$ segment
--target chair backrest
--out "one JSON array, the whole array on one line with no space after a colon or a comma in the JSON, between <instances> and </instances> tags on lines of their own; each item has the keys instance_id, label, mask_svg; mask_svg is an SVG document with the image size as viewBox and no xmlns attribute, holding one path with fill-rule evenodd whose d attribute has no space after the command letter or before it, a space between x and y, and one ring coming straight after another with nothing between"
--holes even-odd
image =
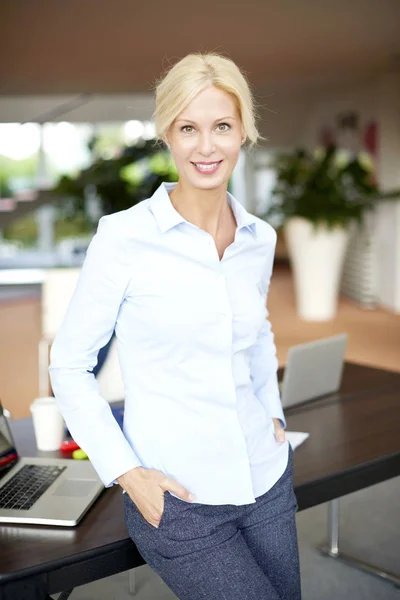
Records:
<instances>
[{"instance_id":1,"label":"chair backrest","mask_svg":"<svg viewBox=\"0 0 400 600\"><path fill-rule=\"evenodd\" d=\"M42 285L42 337L51 344L54 339L57 332L61 325L77 283L80 271L80 268L53 268L46 270L46 274ZM110 402L120 400L124 398L124 389L117 351L116 340L114 339L109 350L107 357L104 364L97 377L101 393L103 398Z\"/></svg>"},{"instance_id":2,"label":"chair backrest","mask_svg":"<svg viewBox=\"0 0 400 600\"><path fill-rule=\"evenodd\" d=\"M57 332L60 327L67 310L70 301L76 286L80 271L80 268L51 268L46 270L45 278L42 284L42 336L50 342L52 342Z\"/></svg>"}]
</instances>

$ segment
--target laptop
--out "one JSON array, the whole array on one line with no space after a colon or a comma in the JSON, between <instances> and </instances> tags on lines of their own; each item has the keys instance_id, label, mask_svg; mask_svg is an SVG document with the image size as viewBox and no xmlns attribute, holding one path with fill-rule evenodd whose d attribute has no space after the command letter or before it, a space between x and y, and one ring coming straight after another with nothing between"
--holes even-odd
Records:
<instances>
[{"instance_id":1,"label":"laptop","mask_svg":"<svg viewBox=\"0 0 400 600\"><path fill-rule=\"evenodd\" d=\"M283 379L279 384L282 406L285 408L338 391L342 378L345 350L348 338L347 332L337 335L294 346L288 349L288 359L284 371Z\"/></svg>"},{"instance_id":2,"label":"laptop","mask_svg":"<svg viewBox=\"0 0 400 600\"><path fill-rule=\"evenodd\" d=\"M81 519L103 490L104 486L90 462L71 459L47 458L20 458L7 420L0 402L0 523L11 523L62 526L75 526Z\"/></svg>"}]
</instances>

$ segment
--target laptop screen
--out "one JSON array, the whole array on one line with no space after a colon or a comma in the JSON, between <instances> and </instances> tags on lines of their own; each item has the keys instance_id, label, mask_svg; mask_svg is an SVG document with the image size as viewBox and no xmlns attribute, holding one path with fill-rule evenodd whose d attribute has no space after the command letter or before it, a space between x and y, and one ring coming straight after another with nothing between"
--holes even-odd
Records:
<instances>
[{"instance_id":1,"label":"laptop screen","mask_svg":"<svg viewBox=\"0 0 400 600\"><path fill-rule=\"evenodd\" d=\"M0 479L7 470L17 462L18 456L8 424L7 420L3 412L3 409L0 403Z\"/></svg>"}]
</instances>

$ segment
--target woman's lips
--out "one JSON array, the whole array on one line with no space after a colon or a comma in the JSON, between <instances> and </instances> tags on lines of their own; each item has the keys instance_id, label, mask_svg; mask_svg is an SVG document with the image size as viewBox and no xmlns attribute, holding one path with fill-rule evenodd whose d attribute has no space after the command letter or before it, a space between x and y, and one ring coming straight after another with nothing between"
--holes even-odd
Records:
<instances>
[{"instance_id":1,"label":"woman's lips","mask_svg":"<svg viewBox=\"0 0 400 600\"><path fill-rule=\"evenodd\" d=\"M207 175L213 174L217 171L219 167L222 162L222 160L220 161L216 161L212 163L192 163L196 170L198 172L202 174Z\"/></svg>"}]
</instances>

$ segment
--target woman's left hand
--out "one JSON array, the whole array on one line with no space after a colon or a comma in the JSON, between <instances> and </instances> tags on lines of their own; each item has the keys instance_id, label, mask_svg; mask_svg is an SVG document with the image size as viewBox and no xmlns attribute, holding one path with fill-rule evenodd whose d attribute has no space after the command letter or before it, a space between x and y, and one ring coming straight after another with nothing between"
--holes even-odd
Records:
<instances>
[{"instance_id":1,"label":"woman's left hand","mask_svg":"<svg viewBox=\"0 0 400 600\"><path fill-rule=\"evenodd\" d=\"M273 418L275 433L276 440L281 443L285 442L286 441L286 437L285 430L282 428L280 420L277 418Z\"/></svg>"}]
</instances>

